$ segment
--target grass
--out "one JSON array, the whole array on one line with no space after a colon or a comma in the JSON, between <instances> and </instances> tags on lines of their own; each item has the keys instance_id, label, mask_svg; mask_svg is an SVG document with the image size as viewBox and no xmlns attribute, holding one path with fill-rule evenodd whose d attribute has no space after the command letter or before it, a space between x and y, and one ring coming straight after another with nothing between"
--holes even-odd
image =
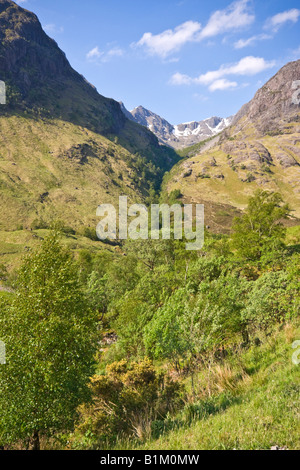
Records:
<instances>
[{"instance_id":1,"label":"grass","mask_svg":"<svg viewBox=\"0 0 300 470\"><path fill-rule=\"evenodd\" d=\"M297 226L289 227L288 226L286 238L286 243L289 245L295 245L300 244L300 225Z\"/></svg>"},{"instance_id":2,"label":"grass","mask_svg":"<svg viewBox=\"0 0 300 470\"><path fill-rule=\"evenodd\" d=\"M300 338L300 326L291 324L280 328L270 337L265 338L262 346L254 346L240 354L212 367L209 380L207 370L200 372L195 380L196 394L191 393L185 409L175 417L169 419L161 427L157 426L159 437L146 439L143 443L118 442L117 449L170 450L256 450L269 449L275 445L292 450L300 448L300 382L299 365L292 364L292 342Z\"/></svg>"},{"instance_id":3,"label":"grass","mask_svg":"<svg viewBox=\"0 0 300 470\"><path fill-rule=\"evenodd\" d=\"M200 142L191 146L181 149L176 151L177 153L181 158L190 157L197 155L207 143L214 139L215 139L216 136L213 136Z\"/></svg>"},{"instance_id":4,"label":"grass","mask_svg":"<svg viewBox=\"0 0 300 470\"><path fill-rule=\"evenodd\" d=\"M40 246L41 240L45 238L49 233L49 229L43 229L41 230L22 230L10 232L4 231L0 231L0 265L5 265L9 273L17 268L28 251L36 248ZM69 247L75 254L75 256L82 250L87 250L91 253L95 254L105 250L113 251L112 247L99 241L94 241L78 234L72 235L73 234L66 235L62 234L61 239L62 244Z\"/></svg>"}]
</instances>

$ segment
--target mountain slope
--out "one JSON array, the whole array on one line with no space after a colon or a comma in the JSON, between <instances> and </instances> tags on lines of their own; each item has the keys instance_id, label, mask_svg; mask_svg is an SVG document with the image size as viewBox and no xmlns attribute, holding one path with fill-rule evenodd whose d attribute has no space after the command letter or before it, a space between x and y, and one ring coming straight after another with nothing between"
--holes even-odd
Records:
<instances>
[{"instance_id":1,"label":"mountain slope","mask_svg":"<svg viewBox=\"0 0 300 470\"><path fill-rule=\"evenodd\" d=\"M130 113L126 108L122 102L120 102L121 108L125 116L133 121L146 127L154 133L162 144L167 145L176 149L180 149L191 146L218 134L232 123L233 117L225 118L213 117L200 121L196 121L180 124L174 126L158 115L141 106L134 108Z\"/></svg>"},{"instance_id":2,"label":"mountain slope","mask_svg":"<svg viewBox=\"0 0 300 470\"><path fill-rule=\"evenodd\" d=\"M104 98L79 74L72 69L64 54L53 40L49 38L43 30L36 15L20 7L10 0L0 0L0 65L1 79L6 82L8 109L37 112L41 115L61 118L73 121L75 116L78 120L100 132L116 132L124 126L125 120L116 102Z\"/></svg>"},{"instance_id":3,"label":"mountain slope","mask_svg":"<svg viewBox=\"0 0 300 470\"><path fill-rule=\"evenodd\" d=\"M231 126L223 132L216 146L193 157L176 166L172 171L166 186L168 192L179 188L186 201L203 202L210 206L214 204L218 207L207 221L213 228L221 231L229 227L231 222L230 214L228 214L228 224L218 224L218 212L223 211L222 204L240 210L244 208L250 195L258 188L280 192L285 200L289 202L294 211L293 216L300 217L300 120L299 105L295 97L295 83L300 75L300 60L287 64L265 85L258 91L252 101L244 106L236 116Z\"/></svg>"},{"instance_id":4,"label":"mountain slope","mask_svg":"<svg viewBox=\"0 0 300 470\"><path fill-rule=\"evenodd\" d=\"M104 97L78 73L72 69L64 54L53 40L45 34L37 17L9 0L0 0L0 79L6 82L8 104L0 106L0 204L6 209L0 218L0 230L13 230L20 226L29 228L35 220L50 220L59 218L73 227L88 226L95 227L95 214L97 206L104 202L115 202L120 194L127 194L136 203L145 200L154 187L158 188L164 171L169 169L178 158L172 150L159 145L157 138L148 130L125 117L118 102Z\"/></svg>"}]
</instances>

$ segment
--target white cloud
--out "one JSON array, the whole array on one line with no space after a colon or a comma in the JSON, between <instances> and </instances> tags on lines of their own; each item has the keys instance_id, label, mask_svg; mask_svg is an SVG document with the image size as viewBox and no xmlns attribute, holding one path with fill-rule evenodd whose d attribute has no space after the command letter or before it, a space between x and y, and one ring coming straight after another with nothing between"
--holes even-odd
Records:
<instances>
[{"instance_id":1,"label":"white cloud","mask_svg":"<svg viewBox=\"0 0 300 470\"><path fill-rule=\"evenodd\" d=\"M180 25L173 29L169 29L155 35L150 32L145 33L141 39L136 43L131 44L134 47L145 47L150 55L156 55L164 59L173 53L178 51L186 44L190 42L199 42L204 39L209 38L230 31L239 29L252 23L255 19L254 15L249 14L248 7L249 0L240 0L233 3L223 10L215 11L211 16L207 24L203 29L200 23L196 21L188 21Z\"/></svg>"},{"instance_id":2,"label":"white cloud","mask_svg":"<svg viewBox=\"0 0 300 470\"><path fill-rule=\"evenodd\" d=\"M236 30L249 25L252 24L255 19L255 16L249 13L249 9L248 6L249 0L240 0L229 5L226 9L217 11L212 14L207 24L204 28L201 33L201 39L212 37L229 31Z\"/></svg>"},{"instance_id":3,"label":"white cloud","mask_svg":"<svg viewBox=\"0 0 300 470\"><path fill-rule=\"evenodd\" d=\"M124 55L124 51L118 47L114 47L105 52L101 51L100 51L98 46L97 46L91 50L86 54L86 58L90 61L95 61L99 60L102 62L107 62L113 58L114 57L120 57Z\"/></svg>"},{"instance_id":4,"label":"white cloud","mask_svg":"<svg viewBox=\"0 0 300 470\"><path fill-rule=\"evenodd\" d=\"M99 58L103 55L102 51L101 53L98 46L96 46L96 47L89 51L86 56L88 60Z\"/></svg>"},{"instance_id":5,"label":"white cloud","mask_svg":"<svg viewBox=\"0 0 300 470\"><path fill-rule=\"evenodd\" d=\"M261 34L253 36L247 39L241 39L234 43L234 49L241 49L250 46L259 41L265 40L273 38L275 33L277 33L281 26L282 26L287 22L291 22L295 23L298 21L300 14L300 10L296 9L293 9L277 14L267 20L265 24L264 29L271 30L271 34Z\"/></svg>"},{"instance_id":6,"label":"white cloud","mask_svg":"<svg viewBox=\"0 0 300 470\"><path fill-rule=\"evenodd\" d=\"M237 63L230 65L222 65L218 70L205 72L206 73L194 78L177 72L171 77L170 84L175 85L204 85L209 86L210 91L214 91L220 89L232 88L237 86L236 82L231 82L223 78L230 75L245 76L253 76L263 71L275 66L275 61L267 61L263 58L250 56L243 58Z\"/></svg>"},{"instance_id":7,"label":"white cloud","mask_svg":"<svg viewBox=\"0 0 300 470\"><path fill-rule=\"evenodd\" d=\"M271 68L275 65L274 61L267 62L264 58L248 56L241 59L238 63L231 65L222 65L219 69L215 71L211 71L199 76L196 80L200 83L204 84L208 84L213 81L228 75L232 75L251 76L255 75L269 68Z\"/></svg>"},{"instance_id":8,"label":"white cloud","mask_svg":"<svg viewBox=\"0 0 300 470\"><path fill-rule=\"evenodd\" d=\"M187 75L182 74L178 72L174 74L173 75L170 80L170 84L175 85L189 85L193 83L194 79L190 77Z\"/></svg>"},{"instance_id":9,"label":"white cloud","mask_svg":"<svg viewBox=\"0 0 300 470\"><path fill-rule=\"evenodd\" d=\"M145 33L143 36L134 46L145 46L148 51L152 55L157 55L164 58L173 53L178 51L183 45L189 42L199 41L199 33L201 29L201 24L194 21L188 21L178 26L173 30L170 29L165 31L160 34L154 35L149 32Z\"/></svg>"},{"instance_id":10,"label":"white cloud","mask_svg":"<svg viewBox=\"0 0 300 470\"><path fill-rule=\"evenodd\" d=\"M226 79L222 78L213 82L209 87L209 90L213 92L214 91L219 90L223 90L230 89L234 88L238 86L237 82L230 81Z\"/></svg>"},{"instance_id":11,"label":"white cloud","mask_svg":"<svg viewBox=\"0 0 300 470\"><path fill-rule=\"evenodd\" d=\"M280 29L279 28L287 22L297 23L298 20L300 15L300 10L298 9L292 9L284 12L279 13L268 19L265 25L266 30L267 29L271 29L276 32Z\"/></svg>"},{"instance_id":12,"label":"white cloud","mask_svg":"<svg viewBox=\"0 0 300 470\"><path fill-rule=\"evenodd\" d=\"M234 43L234 48L237 49L241 49L249 46L259 41L270 39L272 39L272 36L267 34L262 34L254 36L253 36L247 39L241 39Z\"/></svg>"}]
</instances>

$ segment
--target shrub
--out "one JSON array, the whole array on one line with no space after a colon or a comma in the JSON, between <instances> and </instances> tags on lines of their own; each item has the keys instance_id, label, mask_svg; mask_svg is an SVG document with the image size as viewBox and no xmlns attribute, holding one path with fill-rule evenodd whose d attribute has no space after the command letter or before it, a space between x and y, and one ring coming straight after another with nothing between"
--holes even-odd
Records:
<instances>
[{"instance_id":1,"label":"shrub","mask_svg":"<svg viewBox=\"0 0 300 470\"><path fill-rule=\"evenodd\" d=\"M164 372L158 373L149 359L145 358L142 362L134 362L130 364L125 360L113 363L106 367L106 374L94 377L91 384L92 393L94 398L94 405L81 408L81 419L80 430L86 433L93 434L95 442L113 440L119 436L134 436L142 439L151 433L151 425L153 420L166 418L168 412L173 411L182 404L180 396L182 388L179 383L171 380Z\"/></svg>"},{"instance_id":2,"label":"shrub","mask_svg":"<svg viewBox=\"0 0 300 470\"><path fill-rule=\"evenodd\" d=\"M249 325L250 331L261 330L267 331L275 325L276 323L284 321L288 316L288 312L292 306L293 295L289 294L288 277L286 273L282 271L279 272L269 272L265 273L254 283L253 288L249 296L248 304L243 313L243 318Z\"/></svg>"},{"instance_id":3,"label":"shrub","mask_svg":"<svg viewBox=\"0 0 300 470\"><path fill-rule=\"evenodd\" d=\"M96 229L95 228L85 227L78 231L79 235L81 235L93 241L99 241L96 233Z\"/></svg>"},{"instance_id":4,"label":"shrub","mask_svg":"<svg viewBox=\"0 0 300 470\"><path fill-rule=\"evenodd\" d=\"M49 224L46 222L41 218L39 219L34 219L32 223L31 224L31 228L32 230L36 230L49 229Z\"/></svg>"}]
</instances>

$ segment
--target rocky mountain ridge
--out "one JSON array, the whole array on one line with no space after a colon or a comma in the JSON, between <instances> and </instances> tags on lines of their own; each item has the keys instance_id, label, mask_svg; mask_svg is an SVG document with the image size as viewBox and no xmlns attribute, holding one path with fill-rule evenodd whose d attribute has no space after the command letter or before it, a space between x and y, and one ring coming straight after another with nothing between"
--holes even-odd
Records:
<instances>
[{"instance_id":1,"label":"rocky mountain ridge","mask_svg":"<svg viewBox=\"0 0 300 470\"><path fill-rule=\"evenodd\" d=\"M178 149L188 147L203 141L218 134L230 125L233 120L233 116L227 118L213 117L200 121L193 121L176 125L173 125L163 118L142 106L138 106L129 112L121 101L121 108L125 116L129 119L146 127L156 135L160 143Z\"/></svg>"}]
</instances>

